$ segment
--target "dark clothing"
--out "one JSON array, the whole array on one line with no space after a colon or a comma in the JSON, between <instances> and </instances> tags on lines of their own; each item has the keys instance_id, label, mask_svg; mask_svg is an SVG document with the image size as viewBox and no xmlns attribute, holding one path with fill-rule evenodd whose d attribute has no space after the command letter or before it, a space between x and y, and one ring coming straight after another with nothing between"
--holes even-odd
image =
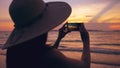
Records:
<instances>
[{"instance_id":1,"label":"dark clothing","mask_svg":"<svg viewBox=\"0 0 120 68\"><path fill-rule=\"evenodd\" d=\"M63 65L59 65L59 62L56 62L59 60L55 59L57 61L52 60L54 61L51 60L55 58L49 57L49 54L47 57L47 53L52 50L52 48L48 46L46 46L42 47L44 46L39 47L41 46L31 45L25 45L19 46L21 45L17 46L19 45L8 48L7 53L7 61L6 59L7 63L7 68L63 68L61 66ZM60 62L60 64L65 64L61 62Z\"/></svg>"},{"instance_id":2,"label":"dark clothing","mask_svg":"<svg viewBox=\"0 0 120 68\"><path fill-rule=\"evenodd\" d=\"M37 46L31 45L33 46L25 45L23 46L15 46L8 48L7 53L7 68L37 68L40 63L40 61L43 61L38 59L39 58L40 58L42 54L41 55L42 51L41 53L41 48ZM43 50L46 51L47 53L47 50Z\"/></svg>"}]
</instances>

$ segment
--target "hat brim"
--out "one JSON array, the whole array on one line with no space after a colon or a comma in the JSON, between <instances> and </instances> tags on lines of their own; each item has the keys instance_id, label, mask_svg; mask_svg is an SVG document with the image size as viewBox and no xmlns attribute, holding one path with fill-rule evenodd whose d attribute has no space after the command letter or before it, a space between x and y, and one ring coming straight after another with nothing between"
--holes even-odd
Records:
<instances>
[{"instance_id":1,"label":"hat brim","mask_svg":"<svg viewBox=\"0 0 120 68\"><path fill-rule=\"evenodd\" d=\"M4 49L8 48L9 47L14 46L18 44L22 43L29 40L41 35L41 34L45 33L59 25L65 21L69 16L71 12L71 8L67 3L63 2L49 2L48 1L47 6L43 14L43 16L38 19L34 22L35 23L24 28L18 29L14 28L14 29L11 34L3 48Z\"/></svg>"}]
</instances>

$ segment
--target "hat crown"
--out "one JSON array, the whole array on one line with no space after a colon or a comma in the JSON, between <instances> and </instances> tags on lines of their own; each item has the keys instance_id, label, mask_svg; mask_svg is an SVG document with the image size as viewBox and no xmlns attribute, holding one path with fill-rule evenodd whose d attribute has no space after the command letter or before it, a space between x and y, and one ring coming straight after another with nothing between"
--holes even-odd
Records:
<instances>
[{"instance_id":1,"label":"hat crown","mask_svg":"<svg viewBox=\"0 0 120 68\"><path fill-rule=\"evenodd\" d=\"M29 24L30 24L31 21L38 16L43 13L43 12L45 8L45 2L44 4L43 0L13 0L9 8L10 15L15 24L15 26L23 26Z\"/></svg>"}]
</instances>

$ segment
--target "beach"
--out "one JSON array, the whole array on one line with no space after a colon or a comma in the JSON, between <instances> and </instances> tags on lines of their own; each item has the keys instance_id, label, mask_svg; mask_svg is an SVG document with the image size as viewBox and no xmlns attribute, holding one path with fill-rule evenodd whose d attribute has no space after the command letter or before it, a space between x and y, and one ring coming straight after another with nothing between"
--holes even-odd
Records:
<instances>
[{"instance_id":1,"label":"beach","mask_svg":"<svg viewBox=\"0 0 120 68\"><path fill-rule=\"evenodd\" d=\"M91 54L91 68L120 68L120 36L119 38L120 32L116 32L112 31L114 32L98 31L90 31L90 42L91 46L90 44ZM79 33L77 32L73 32L69 34L61 41L59 48L60 51L65 55L70 58L74 58L75 59L80 60L82 52L82 48L83 48L81 39L80 38ZM0 48L0 68L6 68L6 50L1 50ZM53 45L57 37L58 33L57 31L53 31L49 32L47 44L49 44ZM2 35L0 35L0 47L2 47L8 37L10 33L11 32L2 32Z\"/></svg>"}]
</instances>

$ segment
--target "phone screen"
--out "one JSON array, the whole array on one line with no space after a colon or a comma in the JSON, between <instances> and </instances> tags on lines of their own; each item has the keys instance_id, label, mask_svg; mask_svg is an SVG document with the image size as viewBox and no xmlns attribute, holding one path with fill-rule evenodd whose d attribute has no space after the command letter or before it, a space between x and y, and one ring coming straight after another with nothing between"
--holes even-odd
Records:
<instances>
[{"instance_id":1,"label":"phone screen","mask_svg":"<svg viewBox=\"0 0 120 68\"><path fill-rule=\"evenodd\" d=\"M66 28L67 26L68 30L73 31L79 31L79 29L80 23L66 23Z\"/></svg>"}]
</instances>

